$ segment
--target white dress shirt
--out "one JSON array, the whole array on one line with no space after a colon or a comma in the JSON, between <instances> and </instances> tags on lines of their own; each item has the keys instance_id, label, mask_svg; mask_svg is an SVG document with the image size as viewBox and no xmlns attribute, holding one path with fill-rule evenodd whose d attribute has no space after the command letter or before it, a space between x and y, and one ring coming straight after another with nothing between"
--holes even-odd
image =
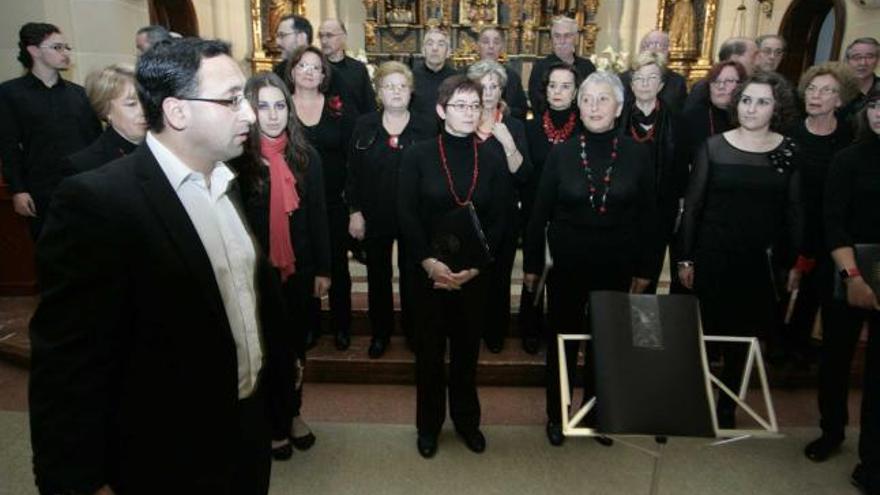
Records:
<instances>
[{"instance_id":1,"label":"white dress shirt","mask_svg":"<svg viewBox=\"0 0 880 495\"><path fill-rule=\"evenodd\" d=\"M263 356L257 310L255 281L256 267L256 253L253 241L227 193L228 188L235 175L223 162L217 162L212 170L208 182L203 174L190 169L172 152L148 132L146 142L184 207L198 234L210 260L236 346L238 379L238 395L240 399L249 397L256 387Z\"/></svg>"}]
</instances>

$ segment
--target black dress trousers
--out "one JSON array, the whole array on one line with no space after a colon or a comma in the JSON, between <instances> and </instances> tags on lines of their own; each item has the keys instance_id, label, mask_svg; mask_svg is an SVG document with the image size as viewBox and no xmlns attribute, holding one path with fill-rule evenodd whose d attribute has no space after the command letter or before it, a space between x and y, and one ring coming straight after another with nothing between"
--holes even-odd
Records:
<instances>
[{"instance_id":1,"label":"black dress trousers","mask_svg":"<svg viewBox=\"0 0 880 495\"><path fill-rule=\"evenodd\" d=\"M334 333L350 334L351 322L351 279L348 262L348 252L351 241L348 231L349 215L345 204L330 204L327 208L329 226L331 263L331 286L329 290L329 298L331 317L331 326Z\"/></svg>"},{"instance_id":2,"label":"black dress trousers","mask_svg":"<svg viewBox=\"0 0 880 495\"><path fill-rule=\"evenodd\" d=\"M366 252L367 262L368 295L369 315L373 339L387 342L393 332L394 325L392 252L395 239L391 237L366 238L363 244ZM411 320L410 307L412 296L409 278L409 266L406 261L405 246L398 240L398 256L399 290L401 310L401 325L408 341L413 342L413 328Z\"/></svg>"}]
</instances>

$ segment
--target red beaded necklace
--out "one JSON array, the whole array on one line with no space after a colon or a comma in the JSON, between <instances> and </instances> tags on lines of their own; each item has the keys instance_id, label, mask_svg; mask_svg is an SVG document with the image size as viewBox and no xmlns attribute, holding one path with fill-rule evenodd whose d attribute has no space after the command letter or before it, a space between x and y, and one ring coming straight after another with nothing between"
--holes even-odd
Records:
<instances>
[{"instance_id":1,"label":"red beaded necklace","mask_svg":"<svg viewBox=\"0 0 880 495\"><path fill-rule=\"evenodd\" d=\"M630 124L630 131L631 137L635 140L640 143L653 142L655 134L655 130L657 126L656 120L655 118L655 123L646 131L646 135L644 137L640 137L637 130L636 126L641 124ZM660 112L660 102L657 98L655 106L654 112Z\"/></svg>"},{"instance_id":2,"label":"red beaded necklace","mask_svg":"<svg viewBox=\"0 0 880 495\"><path fill-rule=\"evenodd\" d=\"M590 205L595 210L601 215L607 214L607 197L612 185L612 175L617 156L618 142L618 138L614 137L612 143L611 162L607 168L601 182L604 186L601 198L601 204L597 207L595 200L595 196L598 191L596 180L594 177L594 172L590 166L586 151L586 134L580 134L580 153L581 163L584 169L587 181Z\"/></svg>"},{"instance_id":3,"label":"red beaded necklace","mask_svg":"<svg viewBox=\"0 0 880 495\"><path fill-rule=\"evenodd\" d=\"M454 200L457 205L463 207L470 203L478 180L479 173L477 140L473 137L474 164L473 169L472 180L465 200L461 200L455 191L451 172L448 166L445 150L443 144L443 136L441 133L438 137L438 143L441 165L445 173L449 190Z\"/></svg>"},{"instance_id":4,"label":"red beaded necklace","mask_svg":"<svg viewBox=\"0 0 880 495\"><path fill-rule=\"evenodd\" d=\"M542 116L542 126L548 141L554 144L558 144L568 139L571 135L576 125L576 117L574 112L571 112L567 120L562 127L557 129L554 125L550 116L549 110L545 110Z\"/></svg>"}]
</instances>

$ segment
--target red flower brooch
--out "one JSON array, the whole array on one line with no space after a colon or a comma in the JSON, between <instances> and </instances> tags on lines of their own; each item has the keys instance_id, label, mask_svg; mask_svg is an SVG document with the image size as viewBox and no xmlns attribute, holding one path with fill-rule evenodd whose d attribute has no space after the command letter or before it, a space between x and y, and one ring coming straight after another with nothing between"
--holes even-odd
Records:
<instances>
[{"instance_id":1,"label":"red flower brooch","mask_svg":"<svg viewBox=\"0 0 880 495\"><path fill-rule=\"evenodd\" d=\"M329 99L327 104L331 112L334 117L338 117L342 115L343 105L342 99L337 94Z\"/></svg>"}]
</instances>

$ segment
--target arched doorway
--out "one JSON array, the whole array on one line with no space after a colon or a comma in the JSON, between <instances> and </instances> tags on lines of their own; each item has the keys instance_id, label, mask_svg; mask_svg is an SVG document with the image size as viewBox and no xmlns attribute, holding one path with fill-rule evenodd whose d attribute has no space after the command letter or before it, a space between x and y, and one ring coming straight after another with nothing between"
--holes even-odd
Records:
<instances>
[{"instance_id":1,"label":"arched doorway","mask_svg":"<svg viewBox=\"0 0 880 495\"><path fill-rule=\"evenodd\" d=\"M791 3L783 17L779 32L788 42L787 52L779 68L779 72L795 82L806 68L814 64L818 54L820 59L837 60L839 56L846 19L845 0L796 0ZM828 45L830 39L830 51Z\"/></svg>"},{"instance_id":2,"label":"arched doorway","mask_svg":"<svg viewBox=\"0 0 880 495\"><path fill-rule=\"evenodd\" d=\"M151 24L160 25L165 27L171 31L178 33L184 36L198 36L199 34L197 17L191 0L148 0L149 14Z\"/></svg>"}]
</instances>

